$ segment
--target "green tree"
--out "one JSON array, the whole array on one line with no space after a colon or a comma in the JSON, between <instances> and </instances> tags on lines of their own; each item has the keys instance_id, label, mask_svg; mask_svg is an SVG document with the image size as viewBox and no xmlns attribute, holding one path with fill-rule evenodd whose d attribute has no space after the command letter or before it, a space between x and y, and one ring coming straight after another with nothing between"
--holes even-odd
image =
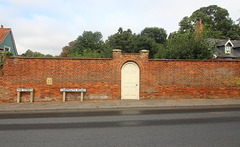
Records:
<instances>
[{"instance_id":1,"label":"green tree","mask_svg":"<svg viewBox=\"0 0 240 147\"><path fill-rule=\"evenodd\" d=\"M107 41L105 41L105 43L103 45L103 53L102 51L103 56L101 57L106 58L112 58L112 54L113 56L112 51L113 50Z\"/></svg>"},{"instance_id":2,"label":"green tree","mask_svg":"<svg viewBox=\"0 0 240 147\"><path fill-rule=\"evenodd\" d=\"M4 65L6 59L9 57L13 56L13 53L9 51L3 51L5 52L0 52L0 66L1 74L4 75L4 73L2 69Z\"/></svg>"},{"instance_id":3,"label":"green tree","mask_svg":"<svg viewBox=\"0 0 240 147\"><path fill-rule=\"evenodd\" d=\"M179 23L180 29L179 27L179 31L181 31L183 33L187 31L188 30L193 30L194 29L194 25L191 19L187 16L185 16Z\"/></svg>"},{"instance_id":4,"label":"green tree","mask_svg":"<svg viewBox=\"0 0 240 147\"><path fill-rule=\"evenodd\" d=\"M131 33L133 32L129 29L126 31L122 31L124 30L120 27L118 30L118 32L113 35L109 36L107 40L106 41L107 44L113 49L120 49L123 51L121 52L128 53L133 53L135 52L134 47L134 42L136 38L136 35Z\"/></svg>"},{"instance_id":5,"label":"green tree","mask_svg":"<svg viewBox=\"0 0 240 147\"><path fill-rule=\"evenodd\" d=\"M173 38L176 36L177 32L178 31L173 31L175 32L170 33L168 37L168 39Z\"/></svg>"},{"instance_id":6,"label":"green tree","mask_svg":"<svg viewBox=\"0 0 240 147\"><path fill-rule=\"evenodd\" d=\"M90 51L95 51L93 52L101 53L101 52L103 49L103 43L104 43L102 39L102 34L100 32L84 31L83 34L78 37L76 42L73 47L72 46L70 50L71 54L75 55L79 54L83 54L84 50L86 49Z\"/></svg>"},{"instance_id":7,"label":"green tree","mask_svg":"<svg viewBox=\"0 0 240 147\"><path fill-rule=\"evenodd\" d=\"M96 50L84 49L82 53L80 54L71 54L67 57L78 58L103 58L104 56L104 54L102 53L98 53Z\"/></svg>"},{"instance_id":8,"label":"green tree","mask_svg":"<svg viewBox=\"0 0 240 147\"><path fill-rule=\"evenodd\" d=\"M45 55L39 52L34 52L29 49L27 51L21 55L21 57L53 57L53 56L49 54Z\"/></svg>"},{"instance_id":9,"label":"green tree","mask_svg":"<svg viewBox=\"0 0 240 147\"><path fill-rule=\"evenodd\" d=\"M154 54L156 54L158 50L159 44L164 43L166 40L167 35L165 30L164 29L155 27L156 28L145 28L141 33L137 35L132 33L133 32L129 29L125 31L120 27L118 30L118 32L113 35L109 36L107 42L106 40L106 44L108 44L111 49L120 49L125 53L137 53L141 50L146 49L150 51L149 58L153 58Z\"/></svg>"},{"instance_id":10,"label":"green tree","mask_svg":"<svg viewBox=\"0 0 240 147\"><path fill-rule=\"evenodd\" d=\"M70 50L72 49L70 48L73 48L75 44L77 41L78 40L74 40L74 41L69 42L68 46L63 47L62 50L61 55L59 56L63 57L67 57L71 54Z\"/></svg>"},{"instance_id":11,"label":"green tree","mask_svg":"<svg viewBox=\"0 0 240 147\"><path fill-rule=\"evenodd\" d=\"M155 27L151 27L150 29L150 27L146 27L145 29L141 31L140 35L142 36L146 36L150 38L154 39L155 42L158 43L162 44L166 41L167 35L166 31L162 28Z\"/></svg>"},{"instance_id":12,"label":"green tree","mask_svg":"<svg viewBox=\"0 0 240 147\"><path fill-rule=\"evenodd\" d=\"M201 19L204 25L208 26L212 31L213 34L211 35L215 38L222 38L240 39L240 29L239 25L236 25L233 20L229 17L229 14L227 10L216 5L211 5L207 7L202 7L199 9L193 12L191 16L189 17L187 17L187 16L182 19L179 24L180 28L179 31L184 32L185 32L188 30L194 31L196 24L199 19Z\"/></svg>"},{"instance_id":13,"label":"green tree","mask_svg":"<svg viewBox=\"0 0 240 147\"><path fill-rule=\"evenodd\" d=\"M195 32L189 31L185 31L187 32L183 33L180 31L177 33L176 33L174 37L168 39L166 43L166 44L160 46L158 52L154 57L156 58L171 59L211 59L215 48L215 44L210 42L206 39L207 37L207 33L203 32L201 35L201 36L195 34Z\"/></svg>"},{"instance_id":14,"label":"green tree","mask_svg":"<svg viewBox=\"0 0 240 147\"><path fill-rule=\"evenodd\" d=\"M141 50L147 50L151 51L149 53L149 58L153 58L154 54L156 54L158 50L158 43L156 43L154 39L144 35L145 36L137 35L134 41L134 45L133 50L136 54L137 53Z\"/></svg>"},{"instance_id":15,"label":"green tree","mask_svg":"<svg viewBox=\"0 0 240 147\"><path fill-rule=\"evenodd\" d=\"M109 44L105 43L104 42L102 39L102 35L100 32L84 31L82 35L78 36L78 37L76 40L69 42L70 43L66 46L62 48L62 52L60 56L63 57L83 58L108 58L112 57L112 51L110 48Z\"/></svg>"}]
</instances>

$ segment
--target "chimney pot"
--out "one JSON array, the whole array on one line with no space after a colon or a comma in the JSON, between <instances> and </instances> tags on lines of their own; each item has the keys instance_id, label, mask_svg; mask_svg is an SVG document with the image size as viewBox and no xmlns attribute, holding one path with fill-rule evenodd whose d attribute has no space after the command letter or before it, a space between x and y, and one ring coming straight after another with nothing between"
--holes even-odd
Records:
<instances>
[{"instance_id":1,"label":"chimney pot","mask_svg":"<svg viewBox=\"0 0 240 147\"><path fill-rule=\"evenodd\" d=\"M1 28L3 28L3 25L1 25Z\"/></svg>"}]
</instances>

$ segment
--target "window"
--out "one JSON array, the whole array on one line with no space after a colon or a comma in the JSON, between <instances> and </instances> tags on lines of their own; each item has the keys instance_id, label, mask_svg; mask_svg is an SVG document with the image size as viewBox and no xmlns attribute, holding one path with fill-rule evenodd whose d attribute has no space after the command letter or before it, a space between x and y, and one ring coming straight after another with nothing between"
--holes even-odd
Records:
<instances>
[{"instance_id":1,"label":"window","mask_svg":"<svg viewBox=\"0 0 240 147\"><path fill-rule=\"evenodd\" d=\"M233 47L229 46L225 46L225 54L231 54L231 48Z\"/></svg>"},{"instance_id":2,"label":"window","mask_svg":"<svg viewBox=\"0 0 240 147\"><path fill-rule=\"evenodd\" d=\"M232 42L231 43L230 39L226 42L225 47L225 54L230 55L231 53L231 51L234 46Z\"/></svg>"},{"instance_id":3,"label":"window","mask_svg":"<svg viewBox=\"0 0 240 147\"><path fill-rule=\"evenodd\" d=\"M10 51L10 47L6 46L4 46L4 51Z\"/></svg>"}]
</instances>

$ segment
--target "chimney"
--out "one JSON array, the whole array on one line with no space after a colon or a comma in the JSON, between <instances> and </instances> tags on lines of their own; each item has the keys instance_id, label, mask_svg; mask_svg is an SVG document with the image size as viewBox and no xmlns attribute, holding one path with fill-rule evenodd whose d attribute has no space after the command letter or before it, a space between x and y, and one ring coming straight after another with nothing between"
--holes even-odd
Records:
<instances>
[{"instance_id":1,"label":"chimney","mask_svg":"<svg viewBox=\"0 0 240 147\"><path fill-rule=\"evenodd\" d=\"M203 29L202 19L201 19L197 20L197 21L195 29L195 32L197 36L196 37L200 35L202 33Z\"/></svg>"},{"instance_id":2,"label":"chimney","mask_svg":"<svg viewBox=\"0 0 240 147\"><path fill-rule=\"evenodd\" d=\"M1 25L1 28L3 28L3 25Z\"/></svg>"}]
</instances>

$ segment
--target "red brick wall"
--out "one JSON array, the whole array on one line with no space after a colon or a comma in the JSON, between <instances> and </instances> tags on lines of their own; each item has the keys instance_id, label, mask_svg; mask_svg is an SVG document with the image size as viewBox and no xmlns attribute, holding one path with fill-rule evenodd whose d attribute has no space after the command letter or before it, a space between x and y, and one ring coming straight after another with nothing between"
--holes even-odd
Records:
<instances>
[{"instance_id":1,"label":"red brick wall","mask_svg":"<svg viewBox=\"0 0 240 147\"><path fill-rule=\"evenodd\" d=\"M41 101L62 100L62 93L60 92L60 88L86 88L87 92L85 96L87 98L93 98L112 99L116 98L117 94L118 87L116 74L112 67L113 67L113 60L109 59L68 59L46 58L48 59L36 58L9 58L6 62L3 69L4 75L0 77L1 81L1 85L0 96L2 101L16 101L17 88L34 88L34 101ZM67 98L76 97L74 98L80 97L80 93L67 93ZM46 78L52 78L53 84L51 85L47 85ZM29 93L22 93L25 95L20 96L24 102L28 94Z\"/></svg>"},{"instance_id":2,"label":"red brick wall","mask_svg":"<svg viewBox=\"0 0 240 147\"><path fill-rule=\"evenodd\" d=\"M17 88L34 88L34 101L62 101L62 92L60 92L60 88L85 88L88 90L84 95L84 99L121 99L121 68L123 64L129 61L133 61L139 66L140 72L140 99L159 98L240 98L240 61L215 61L193 60L148 60L148 52L143 52L136 54L124 54L118 50L114 50L112 59L80 59L58 58L19 58L15 57L7 59L3 68L4 75L0 75L0 102L16 102L17 94ZM80 93L67 93L67 100L71 100L80 98ZM29 93L21 93L21 101L29 101ZM47 85L46 78L52 78L54 84L50 85Z\"/></svg>"},{"instance_id":3,"label":"red brick wall","mask_svg":"<svg viewBox=\"0 0 240 147\"><path fill-rule=\"evenodd\" d=\"M143 86L141 91L142 97L147 98L240 98L240 61L216 61L194 60L149 60L149 64L148 69L149 73L148 77L149 81L145 84Z\"/></svg>"}]
</instances>

